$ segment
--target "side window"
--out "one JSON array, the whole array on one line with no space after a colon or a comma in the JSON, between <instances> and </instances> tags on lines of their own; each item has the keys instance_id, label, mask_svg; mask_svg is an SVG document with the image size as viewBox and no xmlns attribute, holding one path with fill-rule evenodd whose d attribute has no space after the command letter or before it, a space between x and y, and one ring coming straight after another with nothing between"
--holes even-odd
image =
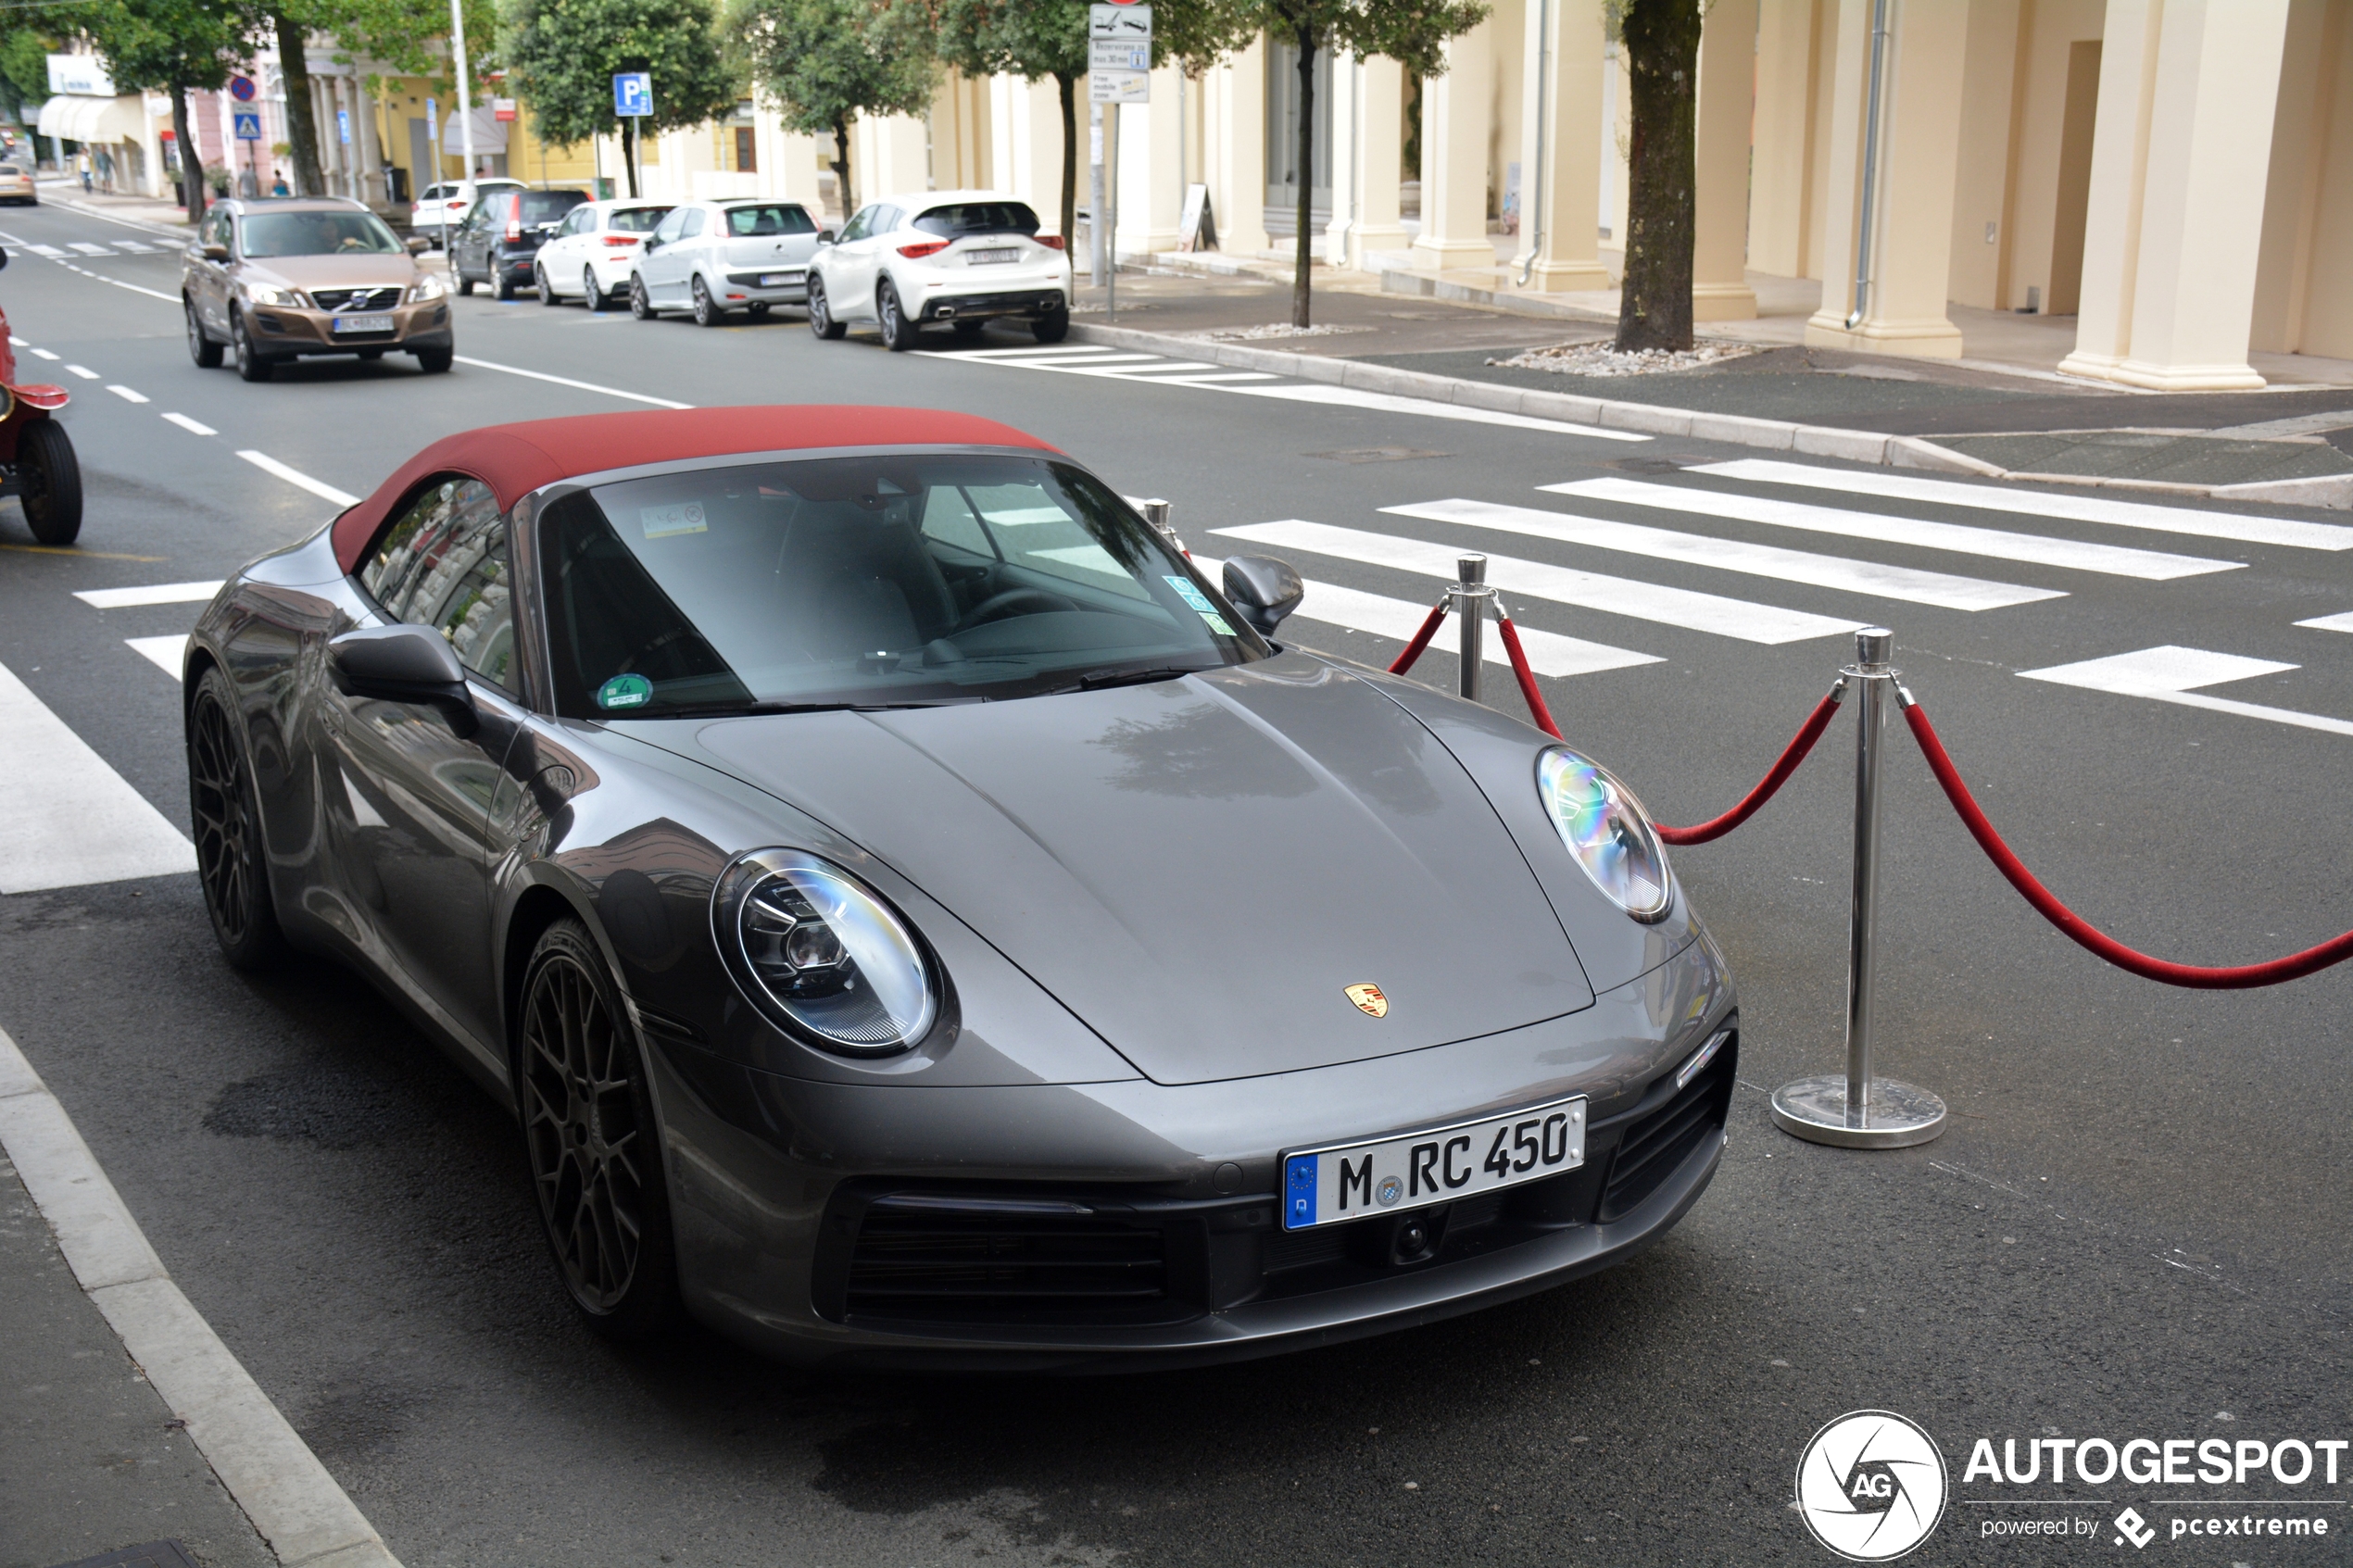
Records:
<instances>
[{"instance_id":1,"label":"side window","mask_svg":"<svg viewBox=\"0 0 2353 1568\"><path fill-rule=\"evenodd\" d=\"M208 214L199 232L199 245L226 245L229 242L228 214L222 211L217 211Z\"/></svg>"},{"instance_id":2,"label":"side window","mask_svg":"<svg viewBox=\"0 0 2353 1568\"><path fill-rule=\"evenodd\" d=\"M360 583L395 621L434 626L448 640L460 663L472 673L511 691L517 687L506 526L492 491L477 480L453 477L431 484L412 499L362 559L357 573Z\"/></svg>"},{"instance_id":3,"label":"side window","mask_svg":"<svg viewBox=\"0 0 2353 1568\"><path fill-rule=\"evenodd\" d=\"M1032 482L960 487L964 499L984 523L990 539L1006 561L1076 583L1131 598L1150 599L1150 593L1135 581L1134 575L1106 550L1082 521L1073 516L1043 485Z\"/></svg>"},{"instance_id":4,"label":"side window","mask_svg":"<svg viewBox=\"0 0 2353 1568\"><path fill-rule=\"evenodd\" d=\"M876 210L875 207L870 206L856 213L844 227L837 239L841 244L866 238L872 231L872 221Z\"/></svg>"},{"instance_id":5,"label":"side window","mask_svg":"<svg viewBox=\"0 0 2353 1568\"><path fill-rule=\"evenodd\" d=\"M674 209L659 223L650 238L657 245L667 245L675 241L681 233L686 216L686 209Z\"/></svg>"},{"instance_id":6,"label":"side window","mask_svg":"<svg viewBox=\"0 0 2353 1568\"><path fill-rule=\"evenodd\" d=\"M690 239L702 233L705 226L706 215L701 208L687 208L686 212L680 237Z\"/></svg>"},{"instance_id":7,"label":"side window","mask_svg":"<svg viewBox=\"0 0 2353 1568\"><path fill-rule=\"evenodd\" d=\"M928 491L920 530L927 539L961 554L967 554L985 559L997 558L988 535L960 489L950 485L935 485Z\"/></svg>"}]
</instances>

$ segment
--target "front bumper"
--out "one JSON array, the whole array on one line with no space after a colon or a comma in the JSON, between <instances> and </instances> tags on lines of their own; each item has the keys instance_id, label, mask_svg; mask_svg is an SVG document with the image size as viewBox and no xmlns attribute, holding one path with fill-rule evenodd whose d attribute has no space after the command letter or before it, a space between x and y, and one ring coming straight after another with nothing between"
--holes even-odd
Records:
<instances>
[{"instance_id":1,"label":"front bumper","mask_svg":"<svg viewBox=\"0 0 2353 1568\"><path fill-rule=\"evenodd\" d=\"M448 302L446 297L396 307L389 313L395 320L391 331L363 333L334 332L333 312L273 306L249 307L255 345L273 358L356 352L364 348L384 348L399 351L447 345L454 341Z\"/></svg>"},{"instance_id":2,"label":"front bumper","mask_svg":"<svg viewBox=\"0 0 2353 1568\"><path fill-rule=\"evenodd\" d=\"M1143 1082L965 1090L827 1085L751 1072L675 1045L653 1052L685 1296L697 1316L741 1341L795 1362L951 1369L1117 1370L1241 1359L1339 1342L1444 1318L1545 1289L1622 1261L1671 1228L1705 1191L1720 1155L1737 1059L1736 1006L1720 958L1704 936L1659 969L1570 1016L1452 1047L1263 1079L1174 1087ZM1585 1166L1563 1175L1416 1213L1438 1239L1431 1254L1402 1264L1386 1249L1402 1213L1288 1235L1276 1223L1276 1173L1284 1147L1361 1136L1580 1092L1592 1096ZM1022 1284L1042 1269L1095 1269L1109 1255L1151 1287L1063 1292L1058 1302ZM1025 1211L1072 1213L1079 1253L1051 1256L1052 1223L1032 1220L1006 1250L992 1231L1009 1200ZM1688 1085L1674 1085L1677 1067L1721 1029L1736 1033Z\"/></svg>"}]
</instances>

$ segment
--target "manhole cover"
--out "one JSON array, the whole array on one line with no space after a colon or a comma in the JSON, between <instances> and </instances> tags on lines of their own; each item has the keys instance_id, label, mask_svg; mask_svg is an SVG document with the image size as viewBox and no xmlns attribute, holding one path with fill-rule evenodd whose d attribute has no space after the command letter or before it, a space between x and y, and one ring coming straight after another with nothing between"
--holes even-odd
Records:
<instances>
[{"instance_id":1,"label":"manhole cover","mask_svg":"<svg viewBox=\"0 0 2353 1568\"><path fill-rule=\"evenodd\" d=\"M1308 457L1350 463L1364 463L1443 458L1453 455L1445 452L1400 446L1377 446L1308 453Z\"/></svg>"}]
</instances>

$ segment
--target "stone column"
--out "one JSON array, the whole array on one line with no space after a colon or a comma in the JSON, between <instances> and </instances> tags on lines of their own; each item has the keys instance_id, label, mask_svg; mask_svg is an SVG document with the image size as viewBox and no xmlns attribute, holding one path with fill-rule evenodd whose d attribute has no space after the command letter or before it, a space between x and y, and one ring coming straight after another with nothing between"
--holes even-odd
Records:
<instances>
[{"instance_id":1,"label":"stone column","mask_svg":"<svg viewBox=\"0 0 2353 1568\"><path fill-rule=\"evenodd\" d=\"M1814 198L1821 156L1815 135L1826 90L1822 63L1835 44L1837 0L1763 0L1757 52L1757 90L1748 250L1750 264L1761 271L1792 278L1821 276L1821 262L1814 233L1817 210Z\"/></svg>"},{"instance_id":2,"label":"stone column","mask_svg":"<svg viewBox=\"0 0 2353 1568\"><path fill-rule=\"evenodd\" d=\"M1494 23L1492 18L1447 44L1448 74L1425 81L1423 92L1422 230L1412 246L1418 266L1433 269L1493 269L1497 255L1485 229Z\"/></svg>"},{"instance_id":3,"label":"stone column","mask_svg":"<svg viewBox=\"0 0 2353 1568\"><path fill-rule=\"evenodd\" d=\"M2266 383L2246 364L2271 141L2289 2L2283 0L2108 0L2093 153L2077 345L2061 370L2162 391L2253 389Z\"/></svg>"},{"instance_id":4,"label":"stone column","mask_svg":"<svg viewBox=\"0 0 2353 1568\"><path fill-rule=\"evenodd\" d=\"M1177 110L1176 67L1167 65L1151 73L1151 100L1148 104L1118 106L1114 111L1120 116L1114 154L1117 179L1115 243L1119 256L1141 256L1174 249L1177 237L1181 193L1176 189L1179 126Z\"/></svg>"},{"instance_id":5,"label":"stone column","mask_svg":"<svg viewBox=\"0 0 2353 1568\"><path fill-rule=\"evenodd\" d=\"M1692 306L1694 321L1754 319L1756 300L1745 279L1759 0L1715 0L1705 16L1699 53L1695 137L1696 165Z\"/></svg>"},{"instance_id":6,"label":"stone column","mask_svg":"<svg viewBox=\"0 0 2353 1568\"><path fill-rule=\"evenodd\" d=\"M1945 314L1969 12L1962 0L1891 0L1881 87L1878 164L1864 310L1851 327L1870 62L1871 4L1860 0L1841 6L1826 221L1823 304L1804 332L1808 345L1899 355L1958 358L1962 338Z\"/></svg>"},{"instance_id":7,"label":"stone column","mask_svg":"<svg viewBox=\"0 0 2353 1568\"><path fill-rule=\"evenodd\" d=\"M1266 49L1263 34L1226 65L1212 71L1207 79L1217 83L1218 98L1214 150L1204 149L1214 218L1224 251L1247 257L1269 248L1263 219L1266 186Z\"/></svg>"},{"instance_id":8,"label":"stone column","mask_svg":"<svg viewBox=\"0 0 2353 1568\"><path fill-rule=\"evenodd\" d=\"M1329 165L1331 171L1331 198L1328 222L1318 249L1329 266L1349 266L1351 231L1355 222L1362 153L1357 132L1360 60L1351 54L1335 54L1331 59Z\"/></svg>"},{"instance_id":9,"label":"stone column","mask_svg":"<svg viewBox=\"0 0 2353 1568\"><path fill-rule=\"evenodd\" d=\"M1362 60L1358 78L1360 143L1357 158L1356 221L1350 234L1348 266L1370 270L1369 256L1406 251L1412 241L1401 224L1403 84L1403 68L1397 61L1375 55Z\"/></svg>"},{"instance_id":10,"label":"stone column","mask_svg":"<svg viewBox=\"0 0 2353 1568\"><path fill-rule=\"evenodd\" d=\"M1612 285L1597 257L1603 139L1604 44L1601 5L1592 0L1529 0L1524 50L1523 129L1522 247L1516 260L1526 271L1528 288L1540 291L1604 290Z\"/></svg>"}]
</instances>

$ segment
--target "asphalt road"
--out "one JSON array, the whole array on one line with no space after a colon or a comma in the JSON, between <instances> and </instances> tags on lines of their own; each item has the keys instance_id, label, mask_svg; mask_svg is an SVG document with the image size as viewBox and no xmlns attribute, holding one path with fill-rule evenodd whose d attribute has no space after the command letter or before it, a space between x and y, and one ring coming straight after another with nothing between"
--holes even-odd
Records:
<instances>
[{"instance_id":1,"label":"asphalt road","mask_svg":"<svg viewBox=\"0 0 2353 1568\"><path fill-rule=\"evenodd\" d=\"M0 897L0 1021L60 1097L182 1287L408 1563L1389 1563L1830 1562L1789 1505L1798 1452L1823 1422L1867 1406L1915 1418L1944 1448L1955 1501L1918 1562L2057 1562L2120 1554L2106 1522L2128 1502L2157 1523L2208 1505L2353 1520L2353 1464L2332 1485L2030 1486L1962 1479L1977 1437L2334 1438L2347 1432L2348 968L2267 992L2176 992L2108 969L2043 925L1984 863L1900 733L1890 738L1882 1066L1950 1099L1953 1130L1924 1149L1861 1155L1800 1145L1769 1127L1763 1089L1841 1060L1851 740L1843 723L1779 801L1738 834L1677 861L1742 982L1746 1045L1731 1141L1715 1186L1666 1242L1614 1272L1516 1305L1365 1344L1231 1369L1077 1381L808 1377L702 1336L621 1353L575 1327L543 1254L514 1130L359 980L321 966L254 981L218 960L192 876ZM634 406L492 365L683 403L863 401L963 409L1008 420L1058 444L1130 494L1165 495L1197 553L1240 548L1212 531L1294 519L1738 599L1711 632L1605 583L1579 606L1506 590L1520 624L1654 660L1544 682L1561 727L1677 822L1714 815L1749 786L1836 672L1843 635L1751 640L1791 612L1895 628L1901 665L1996 822L2060 896L2134 945L2183 960L2239 963L2302 947L2352 923L2353 734L2032 679L2017 672L2170 646L2292 666L2209 690L2237 702L2353 721L2353 635L2293 623L2353 609L2353 555L1675 472L1756 452L1667 439L1636 444L1359 407L815 343L796 317L720 330L460 299L457 370L313 362L258 386L189 363L167 254L43 258L19 247L142 237L89 217L50 210L0 215L1 293L31 378L65 382L91 505L78 551L42 553L0 502L0 661L175 823L187 819L175 680L125 642L186 631L194 605L94 610L74 591L219 577L337 509L236 455L250 450L357 495L438 434L491 422ZM2161 581L1848 536L1535 488L1596 477L1798 501L2244 565ZM1998 583L2065 595L1971 611L1760 575L1758 546ZM1462 498L1705 535L1716 554L1680 559L1381 511ZM1318 583L1426 604L1436 583L1344 554L1280 548ZM2342 1562L2338 1541L2159 1539L2150 1549L2180 1562ZM1301 642L1386 663L1395 640L1302 619ZM2096 1536L1987 1538L1987 1522L2065 1515L2098 1522ZM1279 887L1260 890L1266 920L1318 919Z\"/></svg>"}]
</instances>

